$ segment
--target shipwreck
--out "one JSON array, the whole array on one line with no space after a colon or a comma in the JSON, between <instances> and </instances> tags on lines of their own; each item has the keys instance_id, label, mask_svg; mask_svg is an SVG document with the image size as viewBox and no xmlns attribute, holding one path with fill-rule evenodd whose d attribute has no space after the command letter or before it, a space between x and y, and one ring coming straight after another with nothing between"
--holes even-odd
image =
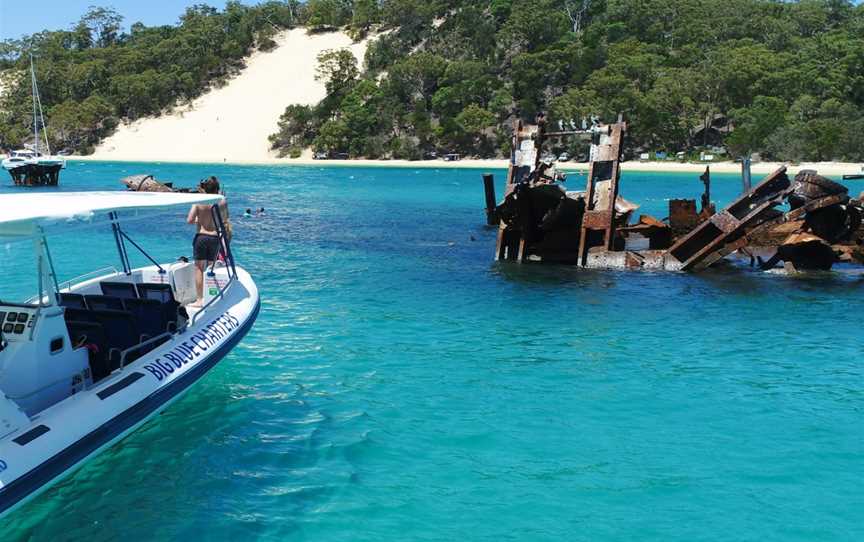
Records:
<instances>
[{"instance_id":1,"label":"shipwreck","mask_svg":"<svg viewBox=\"0 0 864 542\"><path fill-rule=\"evenodd\" d=\"M698 272L717 264L733 253L749 258L751 266L770 269L782 264L787 271L827 270L839 262L864 263L864 194L854 199L846 186L821 176L816 171L804 170L791 179L783 166L752 187L746 185L742 195L718 211L710 196L710 169L701 178L705 186L699 209L695 200L669 199L669 216L661 220L648 215L634 216L639 206L621 196L620 167L626 123L598 124L583 130L548 132L542 114L534 126L523 126L520 120L515 127L503 201L496 202L492 175L484 175L487 223L498 228L494 259L501 261L562 263L597 269L637 269ZM554 164L541 160L543 145L549 138L580 137L591 138L590 155L584 191L570 191L563 184L563 175L555 170Z\"/></svg>"}]
</instances>

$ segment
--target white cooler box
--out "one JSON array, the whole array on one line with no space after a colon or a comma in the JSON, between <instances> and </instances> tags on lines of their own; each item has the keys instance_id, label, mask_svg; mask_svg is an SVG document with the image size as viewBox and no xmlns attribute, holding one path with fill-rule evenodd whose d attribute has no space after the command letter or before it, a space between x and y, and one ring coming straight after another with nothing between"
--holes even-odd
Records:
<instances>
[{"instance_id":1,"label":"white cooler box","mask_svg":"<svg viewBox=\"0 0 864 542\"><path fill-rule=\"evenodd\" d=\"M195 282L195 263L179 262L169 266L169 282L172 288L175 299L183 305L196 302L197 296Z\"/></svg>"}]
</instances>

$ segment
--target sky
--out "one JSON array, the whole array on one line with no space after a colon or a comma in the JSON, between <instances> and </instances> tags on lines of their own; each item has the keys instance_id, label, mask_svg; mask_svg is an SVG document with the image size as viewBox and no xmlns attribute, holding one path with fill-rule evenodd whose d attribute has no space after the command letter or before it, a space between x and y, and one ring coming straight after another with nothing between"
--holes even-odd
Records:
<instances>
[{"instance_id":1,"label":"sky","mask_svg":"<svg viewBox=\"0 0 864 542\"><path fill-rule=\"evenodd\" d=\"M203 3L222 9L226 0L0 0L0 39L19 38L23 35L37 32L47 29L54 30L70 28L87 10L89 6L114 7L124 18L124 30L128 30L130 25L139 21L148 26L176 23L187 7L194 4Z\"/></svg>"}]
</instances>

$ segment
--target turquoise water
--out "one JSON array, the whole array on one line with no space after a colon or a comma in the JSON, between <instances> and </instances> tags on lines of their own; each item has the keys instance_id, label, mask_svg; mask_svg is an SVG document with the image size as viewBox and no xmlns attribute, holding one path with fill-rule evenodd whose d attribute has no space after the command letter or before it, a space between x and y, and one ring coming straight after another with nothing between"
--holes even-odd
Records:
<instances>
[{"instance_id":1,"label":"turquoise water","mask_svg":"<svg viewBox=\"0 0 864 542\"><path fill-rule=\"evenodd\" d=\"M864 280L841 272L797 279L734 268L699 275L589 271L492 263L495 232L484 227L480 171L73 163L62 177L63 190L116 189L120 176L148 172L185 186L213 173L225 183L234 215L236 255L260 284L263 311L252 333L218 367L162 415L2 522L0 540L442 540L860 540L864 535L864 380L861 317ZM627 174L621 193L660 219L668 197L698 197L702 187L695 175ZM52 242L59 275L69 277L115 260L110 237L94 233ZM129 231L164 261L189 253L190 232L179 213L164 222L130 225ZM1 296L30 288L18 260L27 247L3 246ZM715 176L714 198L723 205L740 189L735 177ZM266 207L264 218L237 218L244 207Z\"/></svg>"}]
</instances>

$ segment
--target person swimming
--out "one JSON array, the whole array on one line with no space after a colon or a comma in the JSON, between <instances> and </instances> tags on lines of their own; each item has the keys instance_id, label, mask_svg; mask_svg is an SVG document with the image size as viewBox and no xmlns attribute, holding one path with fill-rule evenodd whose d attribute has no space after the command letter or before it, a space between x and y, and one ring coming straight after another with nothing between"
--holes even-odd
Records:
<instances>
[{"instance_id":1,"label":"person swimming","mask_svg":"<svg viewBox=\"0 0 864 542\"><path fill-rule=\"evenodd\" d=\"M247 208L244 213L244 218L250 218L253 216L250 208Z\"/></svg>"}]
</instances>

